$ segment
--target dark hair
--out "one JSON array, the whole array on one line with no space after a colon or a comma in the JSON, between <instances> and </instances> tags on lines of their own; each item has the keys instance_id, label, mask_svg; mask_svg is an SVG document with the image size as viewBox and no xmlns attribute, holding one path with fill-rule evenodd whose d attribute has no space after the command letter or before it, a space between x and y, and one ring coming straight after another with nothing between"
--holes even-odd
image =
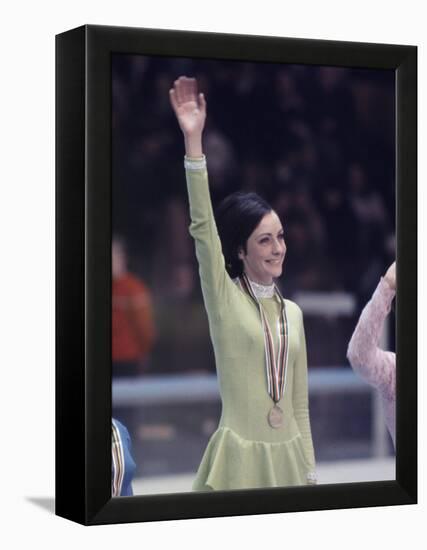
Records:
<instances>
[{"instance_id":1,"label":"dark hair","mask_svg":"<svg viewBox=\"0 0 427 550\"><path fill-rule=\"evenodd\" d=\"M243 271L243 263L238 257L238 252L242 248L246 254L247 240L266 214L272 211L271 207L265 200L255 193L235 192L224 199L219 205L215 213L216 222L219 236L221 241L223 253L228 274L233 278L242 275Z\"/></svg>"}]
</instances>

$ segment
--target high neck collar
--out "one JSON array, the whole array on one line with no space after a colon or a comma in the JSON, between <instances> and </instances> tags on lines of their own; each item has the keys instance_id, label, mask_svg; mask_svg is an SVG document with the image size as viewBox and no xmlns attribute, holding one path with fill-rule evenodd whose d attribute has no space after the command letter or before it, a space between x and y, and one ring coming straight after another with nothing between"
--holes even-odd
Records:
<instances>
[{"instance_id":1,"label":"high neck collar","mask_svg":"<svg viewBox=\"0 0 427 550\"><path fill-rule=\"evenodd\" d=\"M250 280L250 283L255 294L258 299L261 298L270 298L274 296L275 292L275 286L273 282L269 285L260 284Z\"/></svg>"},{"instance_id":2,"label":"high neck collar","mask_svg":"<svg viewBox=\"0 0 427 550\"><path fill-rule=\"evenodd\" d=\"M264 298L272 298L275 294L275 286L274 282L269 285L260 284L253 281L248 278L252 289L257 299ZM233 280L236 283L238 283L239 277Z\"/></svg>"}]
</instances>

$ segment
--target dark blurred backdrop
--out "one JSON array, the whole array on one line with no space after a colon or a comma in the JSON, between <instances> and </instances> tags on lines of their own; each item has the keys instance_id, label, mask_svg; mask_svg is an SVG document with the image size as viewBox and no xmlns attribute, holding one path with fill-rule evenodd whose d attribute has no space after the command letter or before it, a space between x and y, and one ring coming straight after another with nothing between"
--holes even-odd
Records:
<instances>
[{"instance_id":1,"label":"dark blurred backdrop","mask_svg":"<svg viewBox=\"0 0 427 550\"><path fill-rule=\"evenodd\" d=\"M196 369L214 371L212 356L206 353L209 342L192 243L188 233L189 217L183 166L183 139L169 104L168 91L175 79L182 74L196 76L209 104L204 141L214 205L226 195L238 189L254 190L271 202L284 224L288 249L281 285L284 295L291 298L301 291L347 291L356 297L357 313L371 294L380 276L394 257L395 215L395 194L394 71L169 58L115 55L113 63L113 228L127 243L130 270L141 277L152 292L159 337L147 369L155 373ZM311 366L345 362L345 347L337 342L338 350L329 349L330 358L322 350L323 336L306 319ZM175 345L181 349L178 358L173 359ZM170 340L170 352L165 351L164 340ZM187 318L186 327L176 320Z\"/></svg>"}]
</instances>

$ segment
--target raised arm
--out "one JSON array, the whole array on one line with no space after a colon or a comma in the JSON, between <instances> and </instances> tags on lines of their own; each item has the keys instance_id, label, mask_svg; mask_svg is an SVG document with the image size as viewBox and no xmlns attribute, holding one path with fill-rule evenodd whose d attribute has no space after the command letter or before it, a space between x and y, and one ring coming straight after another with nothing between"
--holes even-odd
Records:
<instances>
[{"instance_id":1,"label":"raised arm","mask_svg":"<svg viewBox=\"0 0 427 550\"><path fill-rule=\"evenodd\" d=\"M230 290L234 285L226 272L222 250L213 214L205 159L203 155L202 144L202 135L206 118L206 102L204 96L197 91L197 83L194 78L180 77L174 82L174 86L170 91L171 104L184 137L186 158L185 162L191 221L190 232L195 241L201 283L205 304L209 318L215 317L221 309L227 306Z\"/></svg>"},{"instance_id":2,"label":"raised arm","mask_svg":"<svg viewBox=\"0 0 427 550\"><path fill-rule=\"evenodd\" d=\"M169 91L171 104L176 116L179 125L184 135L185 149L186 156L192 158L199 158L203 156L202 145L202 136L206 118L206 102L203 93L198 93L197 88L197 82L195 78L189 78L181 75L174 83L174 87Z\"/></svg>"},{"instance_id":3,"label":"raised arm","mask_svg":"<svg viewBox=\"0 0 427 550\"><path fill-rule=\"evenodd\" d=\"M353 369L357 372L368 382L387 394L394 393L395 389L395 355L391 352L382 350L379 346L379 341L384 322L390 310L391 303L394 296L396 287L395 268L394 262L379 283L371 299L363 310L349 344L347 356Z\"/></svg>"}]
</instances>

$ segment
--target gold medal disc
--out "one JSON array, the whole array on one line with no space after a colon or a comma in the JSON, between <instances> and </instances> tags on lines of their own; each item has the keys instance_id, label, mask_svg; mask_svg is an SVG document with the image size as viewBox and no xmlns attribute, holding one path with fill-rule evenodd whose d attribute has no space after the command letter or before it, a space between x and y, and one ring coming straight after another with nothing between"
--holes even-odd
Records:
<instances>
[{"instance_id":1,"label":"gold medal disc","mask_svg":"<svg viewBox=\"0 0 427 550\"><path fill-rule=\"evenodd\" d=\"M277 429L281 427L283 423L283 412L281 408L277 405L274 405L269 412L268 417L268 422L271 427L275 429Z\"/></svg>"}]
</instances>

